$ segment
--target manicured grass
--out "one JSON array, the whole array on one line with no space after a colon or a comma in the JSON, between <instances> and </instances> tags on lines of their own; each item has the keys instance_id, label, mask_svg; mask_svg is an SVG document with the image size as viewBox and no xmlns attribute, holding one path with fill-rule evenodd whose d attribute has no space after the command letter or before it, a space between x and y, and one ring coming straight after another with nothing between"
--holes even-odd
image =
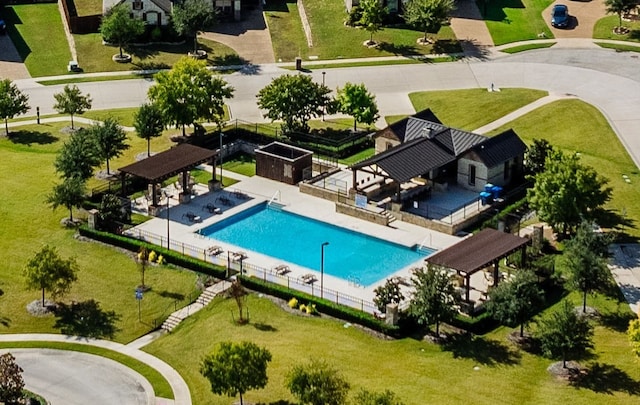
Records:
<instances>
[{"instance_id":1,"label":"manicured grass","mask_svg":"<svg viewBox=\"0 0 640 405\"><path fill-rule=\"evenodd\" d=\"M174 310L174 301L178 307L186 305L190 293L195 293L195 273L167 267L150 267L146 273L146 283L152 287L142 302L142 322L138 322L138 310L134 292L141 279L138 267L131 255L102 244L78 240L74 236L76 231L63 228L59 221L69 213L64 207L53 211L45 202L46 196L59 180L53 165L58 149L69 136L59 131L66 123L27 126L13 129L11 139L0 137L0 170L6 174L0 177L0 187L5 195L0 206L0 227L6 237L0 238L0 249L3 253L4 265L0 282L0 333L21 333L38 332L55 333L53 316L35 318L28 314L25 305L40 298L40 291L26 291L22 270L27 262L45 243L55 247L63 257L76 257L79 267L78 280L64 300L81 302L91 299L98 301L104 311L114 311L121 318L114 324L119 330L113 339L120 342L128 342L152 330ZM132 147L124 157L114 160L112 167L116 168L132 162L135 154L146 150L146 142L132 134L130 141ZM165 150L169 143L161 138L151 142L155 150ZM88 188L101 182L92 178ZM73 217L83 217L76 210Z\"/></svg>"},{"instance_id":2,"label":"manicured grass","mask_svg":"<svg viewBox=\"0 0 640 405\"><path fill-rule=\"evenodd\" d=\"M130 108L122 108L106 110L91 110L84 113L83 116L90 119L102 121L108 117L111 117L116 119L120 125L128 127L133 127L134 123L134 114L140 109L136 107ZM151 139L153 144L158 138Z\"/></svg>"},{"instance_id":3,"label":"manicured grass","mask_svg":"<svg viewBox=\"0 0 640 405\"><path fill-rule=\"evenodd\" d=\"M168 382L158 371L144 363L134 358L118 352L101 347L79 344L60 342L26 341L20 342L0 342L0 348L34 348L51 349L73 351L92 354L113 360L137 372L150 382L156 396L169 399L174 399L174 394Z\"/></svg>"},{"instance_id":4,"label":"manicured grass","mask_svg":"<svg viewBox=\"0 0 640 405\"><path fill-rule=\"evenodd\" d=\"M347 16L343 2L339 0L305 0L304 5L312 33L313 47L309 49L301 24L296 4L280 0L275 2L270 2L264 10L271 33L276 60L286 62L293 61L297 56L307 60L310 56L316 56L320 59L354 58L399 55L423 55L432 53L434 46L418 46L415 41L424 35L420 32L403 28L386 28L374 34L374 40L381 44L376 48L366 48L362 43L369 39L369 33L363 29L344 26L343 22ZM438 39L445 40L439 44L447 49L434 51L441 53L459 52L460 48L450 27L446 26L437 35Z\"/></svg>"},{"instance_id":5,"label":"manicured grass","mask_svg":"<svg viewBox=\"0 0 640 405\"><path fill-rule=\"evenodd\" d=\"M132 73L130 74L126 74L114 76L83 77L78 77L76 78L72 77L65 79L50 80L46 80L38 81L37 83L47 86L75 83L97 82L106 81L123 80L127 80L145 78L151 78L154 76L151 74L140 74Z\"/></svg>"},{"instance_id":6,"label":"manicured grass","mask_svg":"<svg viewBox=\"0 0 640 405\"><path fill-rule=\"evenodd\" d=\"M343 164L349 165L354 164L360 161L368 158L374 155L375 151L375 148L371 147L364 150L356 154L344 159L340 159L339 162Z\"/></svg>"},{"instance_id":7,"label":"manicured grass","mask_svg":"<svg viewBox=\"0 0 640 405\"><path fill-rule=\"evenodd\" d=\"M67 65L71 58L69 47L64 31L60 14L58 10L58 4L32 4L8 6L4 8L4 18L7 22L9 34L32 77L67 74Z\"/></svg>"},{"instance_id":8,"label":"manicured grass","mask_svg":"<svg viewBox=\"0 0 640 405\"><path fill-rule=\"evenodd\" d=\"M74 0L73 2L75 6L78 16L87 16L91 15L102 14L102 7L103 3L102 0Z\"/></svg>"},{"instance_id":9,"label":"manicured grass","mask_svg":"<svg viewBox=\"0 0 640 405\"><path fill-rule=\"evenodd\" d=\"M250 177L255 176L256 172L255 161L255 157L247 154L241 154L241 155L228 162L223 162L223 169L227 170Z\"/></svg>"},{"instance_id":10,"label":"manicured grass","mask_svg":"<svg viewBox=\"0 0 640 405\"><path fill-rule=\"evenodd\" d=\"M595 107L578 100L560 100L549 104L511 122L493 132L494 134L512 127L524 141L529 143L535 138L545 138L555 147L569 153L580 153L581 162L596 169L598 173L609 179L609 186L613 188L612 199L605 206L621 215L626 211L626 217L637 221L640 216L640 190L637 186L640 182L640 172L601 113ZM632 236L640 237L640 230L636 224L636 228L624 228ZM632 183L626 183L621 175L627 175ZM571 125L560 125L559 120Z\"/></svg>"},{"instance_id":11,"label":"manicured grass","mask_svg":"<svg viewBox=\"0 0 640 405\"><path fill-rule=\"evenodd\" d=\"M272 353L273 359L268 366L269 383L265 389L246 392L244 399L249 402L275 403L279 400L296 402L285 387L286 375L291 367L312 358L324 359L339 370L351 384L353 394L361 388L376 390L391 389L407 405L468 403L473 392L473 404L558 404L569 403L634 404L637 400L611 378L595 388L575 388L551 378L546 369L552 361L518 350L504 339L510 329L502 328L488 335L475 337L473 342L463 340L447 349L419 339L384 340L372 336L356 327L347 327L339 320L292 315L284 311L267 298L250 295L246 302L250 314L250 324L236 327L232 315L238 308L233 300L219 299L184 322L176 329L143 349L163 359L176 368L189 384L194 405L227 405L233 399L212 394L207 380L199 374L197 364L221 341L248 340L265 347ZM630 352L624 333L599 326L596 331L596 361L614 366L635 385L640 378L640 372ZM630 314L629 307L623 304L618 307L625 316ZM203 340L202 331L215 330L214 334ZM611 394L605 393L608 385L612 389ZM616 308L615 301L609 306Z\"/></svg>"},{"instance_id":12,"label":"manicured grass","mask_svg":"<svg viewBox=\"0 0 640 405\"><path fill-rule=\"evenodd\" d=\"M554 0L500 0L490 1L486 0L486 12L484 16L486 23L495 45L499 45L519 41L538 39L538 34L544 33L546 38L554 38L552 33L544 21L548 16L543 16L542 13ZM479 9L483 10L482 4Z\"/></svg>"},{"instance_id":13,"label":"manicured grass","mask_svg":"<svg viewBox=\"0 0 640 405\"><path fill-rule=\"evenodd\" d=\"M437 63L450 62L458 60L458 57L454 56L447 56L443 57L415 58L410 58L386 60L377 60L358 62L332 63L317 63L311 64L303 63L303 68L309 70L324 70L334 68L354 67L375 66L401 65L412 64L424 64ZM282 69L292 70L296 70L294 66L283 66Z\"/></svg>"},{"instance_id":14,"label":"manicured grass","mask_svg":"<svg viewBox=\"0 0 640 405\"><path fill-rule=\"evenodd\" d=\"M489 92L485 89L470 89L447 91L435 91L410 93L409 96L417 112L429 107L445 125L466 130L473 130L489 123L538 99L548 95L546 91L516 88L505 88L498 92ZM464 110L464 114L459 113Z\"/></svg>"},{"instance_id":15,"label":"manicured grass","mask_svg":"<svg viewBox=\"0 0 640 405\"><path fill-rule=\"evenodd\" d=\"M616 44L600 42L593 42L597 45L603 48L612 49L613 49L619 52L640 52L640 46L628 45Z\"/></svg>"},{"instance_id":16,"label":"manicured grass","mask_svg":"<svg viewBox=\"0 0 640 405\"><path fill-rule=\"evenodd\" d=\"M74 33L74 38L78 55L78 63L84 72L120 71L170 68L176 62L181 58L187 56L187 52L191 49L192 43L188 42L178 45L152 45L144 47L133 47L128 51L133 57L132 63L124 64L113 62L111 58L120 51L116 46L103 45L99 33L79 35ZM235 65L241 62L237 54L230 48L224 45L204 39L199 39L199 47L208 52L207 65Z\"/></svg>"},{"instance_id":17,"label":"manicured grass","mask_svg":"<svg viewBox=\"0 0 640 405\"><path fill-rule=\"evenodd\" d=\"M512 54L530 50L537 49L541 49L548 48L554 46L557 42L549 42L547 43L535 43L516 46L509 48L500 50L502 52Z\"/></svg>"},{"instance_id":18,"label":"manicured grass","mask_svg":"<svg viewBox=\"0 0 640 405\"><path fill-rule=\"evenodd\" d=\"M624 35L620 35L613 33L613 28L619 25L619 20L617 15L609 15L598 20L594 27L593 37L597 39L608 39L629 41L640 42L640 21L636 21L630 22L624 20L622 26L630 29L629 33Z\"/></svg>"}]
</instances>

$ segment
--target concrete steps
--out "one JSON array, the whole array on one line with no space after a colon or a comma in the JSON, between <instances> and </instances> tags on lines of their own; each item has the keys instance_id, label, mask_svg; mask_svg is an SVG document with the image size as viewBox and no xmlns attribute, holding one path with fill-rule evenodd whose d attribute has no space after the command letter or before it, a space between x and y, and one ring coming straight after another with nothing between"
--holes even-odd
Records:
<instances>
[{"instance_id":1,"label":"concrete steps","mask_svg":"<svg viewBox=\"0 0 640 405\"><path fill-rule=\"evenodd\" d=\"M205 289L196 300L195 302L172 313L164 322L161 326L161 329L165 331L170 332L178 326L182 320L186 319L187 317L205 307L217 296L223 293L231 286L231 282L225 281L223 280Z\"/></svg>"},{"instance_id":2,"label":"concrete steps","mask_svg":"<svg viewBox=\"0 0 640 405\"><path fill-rule=\"evenodd\" d=\"M387 218L388 218L388 224L389 224L397 220L397 218L388 211L384 210L381 214Z\"/></svg>"}]
</instances>

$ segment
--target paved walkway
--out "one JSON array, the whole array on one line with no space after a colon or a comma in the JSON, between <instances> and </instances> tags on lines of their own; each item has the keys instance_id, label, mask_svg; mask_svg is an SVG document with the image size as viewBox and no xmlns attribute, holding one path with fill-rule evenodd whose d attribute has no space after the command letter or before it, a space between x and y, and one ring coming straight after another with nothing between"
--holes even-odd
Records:
<instances>
[{"instance_id":1,"label":"paved walkway","mask_svg":"<svg viewBox=\"0 0 640 405\"><path fill-rule=\"evenodd\" d=\"M7 335L0 335L0 342L40 341L43 342L62 342L88 345L100 347L112 350L127 355L144 363L158 371L169 382L174 394L175 400L173 401L161 398L156 398L156 404L169 404L173 403L181 405L189 405L192 403L189 389L183 378L169 365L156 357L144 352L133 346L123 345L119 343L104 340L90 339L74 336L68 336L53 334L9 334ZM81 379L88 376L79 375L75 377ZM90 401L80 403L94 403ZM115 403L124 403L122 402L112 402Z\"/></svg>"},{"instance_id":2,"label":"paved walkway","mask_svg":"<svg viewBox=\"0 0 640 405\"><path fill-rule=\"evenodd\" d=\"M610 250L613 256L609 267L613 275L615 280L634 313L640 314L640 244L617 244L611 246Z\"/></svg>"},{"instance_id":3,"label":"paved walkway","mask_svg":"<svg viewBox=\"0 0 640 405\"><path fill-rule=\"evenodd\" d=\"M21 58L9 36L10 35L0 35L0 78L13 80L31 78Z\"/></svg>"},{"instance_id":4,"label":"paved walkway","mask_svg":"<svg viewBox=\"0 0 640 405\"><path fill-rule=\"evenodd\" d=\"M451 23L451 27L456 37L461 43L465 55L475 57L481 57L485 55L489 52L489 48L494 45L491 35L474 0L460 0L456 2L457 9L452 13Z\"/></svg>"}]
</instances>

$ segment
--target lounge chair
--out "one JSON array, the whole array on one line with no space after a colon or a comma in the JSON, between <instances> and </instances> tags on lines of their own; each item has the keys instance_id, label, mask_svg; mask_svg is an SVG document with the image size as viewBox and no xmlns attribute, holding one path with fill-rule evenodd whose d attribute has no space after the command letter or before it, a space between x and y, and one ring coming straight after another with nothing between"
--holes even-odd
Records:
<instances>
[{"instance_id":1,"label":"lounge chair","mask_svg":"<svg viewBox=\"0 0 640 405\"><path fill-rule=\"evenodd\" d=\"M317 279L314 274L309 273L300 277L300 278L303 282L307 284L311 284L318 280Z\"/></svg>"},{"instance_id":2,"label":"lounge chair","mask_svg":"<svg viewBox=\"0 0 640 405\"><path fill-rule=\"evenodd\" d=\"M201 221L201 217L192 212L188 212L184 214L183 213L183 218L186 216L189 221L192 222L199 222Z\"/></svg>"},{"instance_id":3,"label":"lounge chair","mask_svg":"<svg viewBox=\"0 0 640 405\"><path fill-rule=\"evenodd\" d=\"M246 253L242 251L237 251L239 252L233 252L232 255L232 260L237 261L239 261L244 259L248 257Z\"/></svg>"},{"instance_id":4,"label":"lounge chair","mask_svg":"<svg viewBox=\"0 0 640 405\"><path fill-rule=\"evenodd\" d=\"M223 251L222 247L217 245L207 248L206 252L208 254L206 255L215 256L216 256L222 253Z\"/></svg>"},{"instance_id":5,"label":"lounge chair","mask_svg":"<svg viewBox=\"0 0 640 405\"><path fill-rule=\"evenodd\" d=\"M289 266L282 264L275 267L274 268L275 271L277 275L284 275L290 272L291 272L291 270Z\"/></svg>"},{"instance_id":6,"label":"lounge chair","mask_svg":"<svg viewBox=\"0 0 640 405\"><path fill-rule=\"evenodd\" d=\"M205 209L210 213L215 214L221 214L221 209L217 207L212 203L208 203L202 208Z\"/></svg>"}]
</instances>

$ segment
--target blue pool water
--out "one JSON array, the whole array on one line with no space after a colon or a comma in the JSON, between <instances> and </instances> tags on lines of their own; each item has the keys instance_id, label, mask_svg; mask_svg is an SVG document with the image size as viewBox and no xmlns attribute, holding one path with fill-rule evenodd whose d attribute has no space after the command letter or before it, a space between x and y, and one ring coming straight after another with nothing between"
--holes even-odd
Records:
<instances>
[{"instance_id":1,"label":"blue pool water","mask_svg":"<svg viewBox=\"0 0 640 405\"><path fill-rule=\"evenodd\" d=\"M217 240L231 244L318 271L321 266L321 243L329 242L324 251L324 270L326 274L345 279L356 279L361 285L370 285L402 268L425 258L430 252L420 251L355 232L326 223L283 211L267 208L266 203L251 208L224 220L200 230L199 233Z\"/></svg>"}]
</instances>

